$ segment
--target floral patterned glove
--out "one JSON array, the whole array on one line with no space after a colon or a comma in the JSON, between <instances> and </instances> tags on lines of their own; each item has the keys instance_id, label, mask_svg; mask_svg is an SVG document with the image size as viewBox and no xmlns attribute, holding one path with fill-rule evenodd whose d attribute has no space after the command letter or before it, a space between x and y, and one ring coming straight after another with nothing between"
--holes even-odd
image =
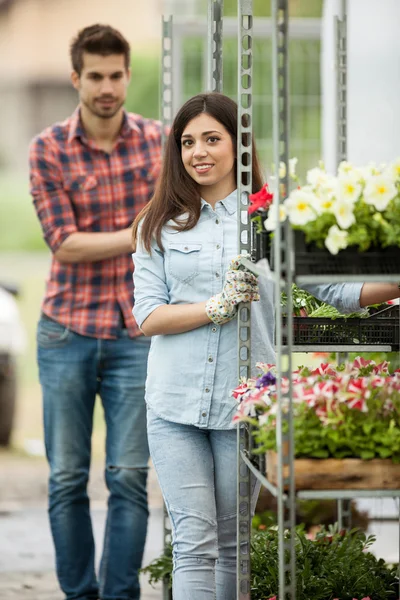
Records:
<instances>
[{"instance_id":1,"label":"floral patterned glove","mask_svg":"<svg viewBox=\"0 0 400 600\"><path fill-rule=\"evenodd\" d=\"M237 312L237 305L243 302L257 301L260 299L258 285L256 276L248 271L238 270L240 266L240 256L231 261L229 269L226 274L224 286L222 292L210 298L206 304L206 313L210 320L219 325L227 322L233 318Z\"/></svg>"}]
</instances>

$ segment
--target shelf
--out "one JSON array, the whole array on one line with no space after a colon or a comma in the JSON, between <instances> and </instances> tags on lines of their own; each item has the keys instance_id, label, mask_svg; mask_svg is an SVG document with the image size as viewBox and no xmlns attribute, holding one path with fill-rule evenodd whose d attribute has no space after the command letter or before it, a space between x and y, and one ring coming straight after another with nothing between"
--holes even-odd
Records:
<instances>
[{"instance_id":1,"label":"shelf","mask_svg":"<svg viewBox=\"0 0 400 600\"><path fill-rule=\"evenodd\" d=\"M400 274L395 274L387 275L389 274L375 275L332 275L326 274L324 275L299 275L294 278L296 284L300 287L305 284L335 283L356 282L387 282L396 283L400 282Z\"/></svg>"},{"instance_id":2,"label":"shelf","mask_svg":"<svg viewBox=\"0 0 400 600\"><path fill-rule=\"evenodd\" d=\"M325 490L303 490L295 492L298 499L341 499L368 498L400 498L400 489L394 489L390 490L386 489L364 490L350 489L336 490L329 489ZM274 497L278 497L279 493L279 489L266 478L249 459L246 453L241 451L241 457L249 469L263 486L267 488ZM285 501L289 498L284 491L282 497Z\"/></svg>"},{"instance_id":3,"label":"shelf","mask_svg":"<svg viewBox=\"0 0 400 600\"><path fill-rule=\"evenodd\" d=\"M292 345L292 352L295 353L322 352L346 352L344 353L353 352L390 352L398 350L390 345L367 345L355 344L351 345L342 344L334 345L336 344L322 345L309 345L306 344L302 345ZM282 346L283 349L287 350L288 346Z\"/></svg>"}]
</instances>

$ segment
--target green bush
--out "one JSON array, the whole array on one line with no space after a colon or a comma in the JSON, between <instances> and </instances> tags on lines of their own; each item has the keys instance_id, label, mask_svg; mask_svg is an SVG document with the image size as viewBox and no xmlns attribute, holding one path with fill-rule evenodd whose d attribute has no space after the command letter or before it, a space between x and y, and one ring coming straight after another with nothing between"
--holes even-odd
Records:
<instances>
[{"instance_id":1,"label":"green bush","mask_svg":"<svg viewBox=\"0 0 400 600\"><path fill-rule=\"evenodd\" d=\"M335 525L328 529L322 528L313 540L309 540L301 526L297 528L295 541L296 557L296 600L351 600L369 597L373 600L393 600L397 597L398 579L396 567L386 565L382 559L378 559L368 550L376 539L356 530L339 532ZM251 544L251 600L265 600L278 595L279 586L278 534L276 526L253 534ZM171 585L172 569L172 550L170 544L161 556L141 571L148 574L151 585L166 578ZM290 584L290 573L286 572L287 584Z\"/></svg>"}]
</instances>

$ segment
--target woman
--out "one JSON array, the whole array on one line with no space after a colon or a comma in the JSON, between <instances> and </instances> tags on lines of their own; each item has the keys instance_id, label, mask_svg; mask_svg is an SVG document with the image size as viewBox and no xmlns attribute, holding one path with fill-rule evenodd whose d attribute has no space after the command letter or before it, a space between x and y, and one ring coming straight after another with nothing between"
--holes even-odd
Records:
<instances>
[{"instance_id":1,"label":"woman","mask_svg":"<svg viewBox=\"0 0 400 600\"><path fill-rule=\"evenodd\" d=\"M144 335L153 336L149 357L146 389L149 447L172 525L174 562L173 583L173 600L234 600L236 594L236 434L232 421L236 406L229 393L237 384L237 304L244 300L252 301L252 361L274 362L273 337L274 336L272 283L260 280L259 289L254 275L239 270L234 258L237 253L237 209L236 184L237 106L232 100L218 93L196 95L186 102L175 117L167 143L162 173L152 200L138 216L134 223L135 303L133 313ZM352 312L364 305L398 296L396 284L351 284L308 286L312 292L343 311ZM258 191L262 185L262 178L253 142L253 190Z\"/></svg>"}]
</instances>

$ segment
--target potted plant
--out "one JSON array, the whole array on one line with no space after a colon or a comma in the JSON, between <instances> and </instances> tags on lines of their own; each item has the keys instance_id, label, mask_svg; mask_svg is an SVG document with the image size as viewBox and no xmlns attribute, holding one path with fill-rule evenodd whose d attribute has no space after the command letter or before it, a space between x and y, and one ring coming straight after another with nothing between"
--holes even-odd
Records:
<instances>
[{"instance_id":1,"label":"potted plant","mask_svg":"<svg viewBox=\"0 0 400 600\"><path fill-rule=\"evenodd\" d=\"M386 600L398 598L398 579L395 567L386 565L382 559L378 560L369 550L374 541L372 536L367 537L357 530L339 532L336 526L328 529L323 528L317 533L314 539L310 539L301 527L297 528L295 541L296 561L296 600ZM253 534L251 545L251 600L279 600L278 591L279 586L278 543L277 527ZM288 571L286 583L290 582Z\"/></svg>"},{"instance_id":2,"label":"potted plant","mask_svg":"<svg viewBox=\"0 0 400 600\"><path fill-rule=\"evenodd\" d=\"M303 527L299 526L296 531L295 547L296 553L296 600L395 600L398 596L398 579L395 566L386 565L382 559L377 559L369 550L375 539L357 530L339 532L336 526L321 529L312 540L307 536ZM251 543L251 600L278 600L279 577L278 546L278 536L277 527L271 527L265 530L253 531ZM141 570L149 575L149 580L152 585L166 577L172 582L172 563L171 546L167 546L164 554Z\"/></svg>"},{"instance_id":3,"label":"potted plant","mask_svg":"<svg viewBox=\"0 0 400 600\"><path fill-rule=\"evenodd\" d=\"M355 167L346 161L340 164L336 175L327 174L322 164L308 171L306 185L298 186L291 191L280 207L280 220L288 220L295 233L295 269L297 275L350 274L397 274L400 270L400 158L387 165L369 165L365 167ZM275 211L271 208L272 198L262 202L263 191L250 196L249 211L257 225L257 232L264 230L272 232L276 227ZM290 171L292 179L300 183L292 167Z\"/></svg>"},{"instance_id":4,"label":"potted plant","mask_svg":"<svg viewBox=\"0 0 400 600\"><path fill-rule=\"evenodd\" d=\"M400 485L400 371L390 373L388 362L377 364L359 357L354 362L335 366L324 363L312 370L303 366L292 374L296 489L398 489ZM267 452L267 477L275 484L277 480L276 428L276 416L278 411L276 370L273 365L259 363L260 378L243 381L232 393L240 401L234 421L246 421L252 423L257 453ZM289 406L288 398L289 382L284 377L280 383L284 397L282 410L287 411Z\"/></svg>"}]
</instances>

